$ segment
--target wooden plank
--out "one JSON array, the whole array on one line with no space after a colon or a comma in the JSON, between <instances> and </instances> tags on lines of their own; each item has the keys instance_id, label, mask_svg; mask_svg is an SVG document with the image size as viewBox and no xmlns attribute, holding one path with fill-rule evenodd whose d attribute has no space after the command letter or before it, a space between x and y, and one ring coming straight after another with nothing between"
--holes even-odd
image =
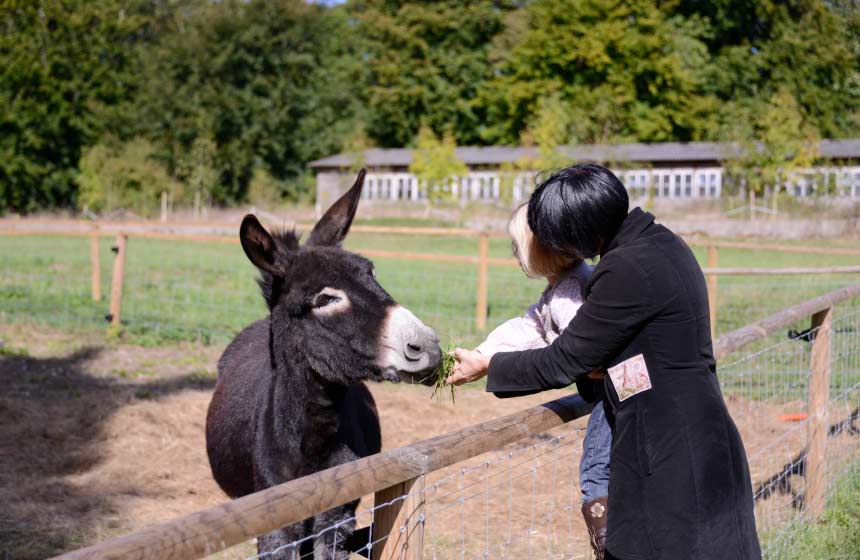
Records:
<instances>
[{"instance_id":1,"label":"wooden plank","mask_svg":"<svg viewBox=\"0 0 860 560\"><path fill-rule=\"evenodd\" d=\"M421 560L423 547L423 534L424 526L423 517L425 501L424 485L426 477L421 476L399 483L376 492L374 500L375 508L372 529L372 540L374 544L371 555L371 560L403 560L409 558Z\"/></svg>"},{"instance_id":2,"label":"wooden plank","mask_svg":"<svg viewBox=\"0 0 860 560\"><path fill-rule=\"evenodd\" d=\"M477 284L475 317L476 319L476 329L480 331L486 328L488 297L488 260L489 242L487 234L482 234L479 238L478 253Z\"/></svg>"},{"instance_id":3,"label":"wooden plank","mask_svg":"<svg viewBox=\"0 0 860 560\"><path fill-rule=\"evenodd\" d=\"M742 267L715 268L710 266L701 269L706 276L730 275L743 276L813 275L828 274L860 274L860 265L817 267L794 267L772 268ZM482 260L480 256L452 255L368 249L356 251L369 257L392 258L438 262L497 265L502 266L519 266L516 259L510 258L487 257ZM237 236L199 234L183 234L152 231L125 231L126 236L147 239L151 239L236 244L240 243ZM57 230L37 230L13 228L0 229L0 235L42 235L46 236L61 235L93 235L91 230L77 230L73 229ZM98 236L109 236L115 233L100 226ZM489 234L478 239L489 239Z\"/></svg>"},{"instance_id":4,"label":"wooden plank","mask_svg":"<svg viewBox=\"0 0 860 560\"><path fill-rule=\"evenodd\" d=\"M422 475L499 448L534 434L539 434L590 413L592 406L574 394L522 411L419 442L413 445L390 450L316 473L226 503L218 506L60 556L64 559L188 559L214 553L280 527L303 520L315 514Z\"/></svg>"},{"instance_id":5,"label":"wooden plank","mask_svg":"<svg viewBox=\"0 0 860 560\"><path fill-rule=\"evenodd\" d=\"M788 308L768 317L721 336L714 342L714 354L716 359L720 360L737 351L748 344L766 337L775 332L784 329L817 313L832 307L841 302L853 298L860 297L860 283L835 290L827 294L803 302Z\"/></svg>"},{"instance_id":6,"label":"wooden plank","mask_svg":"<svg viewBox=\"0 0 860 560\"><path fill-rule=\"evenodd\" d=\"M459 255L451 255L427 253L420 253L369 249L367 250L358 250L357 253L369 257L389 258L396 259L416 260L436 262L447 262L454 263L475 264L479 262L479 258L475 256Z\"/></svg>"},{"instance_id":7,"label":"wooden plank","mask_svg":"<svg viewBox=\"0 0 860 560\"><path fill-rule=\"evenodd\" d=\"M111 325L116 326L120 326L121 318L121 308L126 259L127 243L127 236L123 234L118 234L116 240L116 252L111 283L110 318Z\"/></svg>"},{"instance_id":8,"label":"wooden plank","mask_svg":"<svg viewBox=\"0 0 860 560\"><path fill-rule=\"evenodd\" d=\"M743 267L703 268L704 274L755 276L792 275L842 274L851 274L860 273L860 265L850 265L846 266L804 267L785 267L775 268Z\"/></svg>"},{"instance_id":9,"label":"wooden plank","mask_svg":"<svg viewBox=\"0 0 860 560\"><path fill-rule=\"evenodd\" d=\"M826 505L827 478L826 471L826 448L828 433L828 419L827 412L829 401L831 350L832 307L818 312L812 316L811 327L817 329L812 347L811 370L808 399L807 444L806 469L806 492L805 504L808 515L813 519L819 519L824 512Z\"/></svg>"},{"instance_id":10,"label":"wooden plank","mask_svg":"<svg viewBox=\"0 0 860 560\"><path fill-rule=\"evenodd\" d=\"M717 308L718 302L717 298L718 284L718 275L713 273L707 274L707 282L709 309L711 335L712 339L716 337L717 315ZM710 270L714 270L718 265L718 250L716 246L710 245L708 248L708 256L707 265Z\"/></svg>"},{"instance_id":11,"label":"wooden plank","mask_svg":"<svg viewBox=\"0 0 860 560\"><path fill-rule=\"evenodd\" d=\"M846 247L810 246L790 244L764 244L752 242L742 242L711 240L690 237L684 240L691 246L744 249L756 251L765 251L806 254L818 254L852 256L860 256L860 249ZM484 232L479 230L466 228L416 227L403 227L360 225L353 225L350 231L358 233L394 234L398 235L477 236L485 234L491 237L506 237L507 233L503 231ZM164 232L165 228L169 232L184 228L208 228L238 231L239 222L173 222L167 227L157 221L135 220L128 221L103 221L97 222L103 229L110 230L115 233L119 230L138 228L150 228ZM71 229L77 228L85 231L91 227L93 222L85 220L55 219L29 219L0 219L0 231L6 233L12 230L23 232L27 229L40 226L58 229L62 226L67 226ZM295 227L301 231L310 231L313 225L309 222L294 222ZM263 220L266 225L283 225L273 223Z\"/></svg>"},{"instance_id":12,"label":"wooden plank","mask_svg":"<svg viewBox=\"0 0 860 560\"><path fill-rule=\"evenodd\" d=\"M98 232L94 231L90 236L90 250L91 272L91 297L94 302L98 302L102 300L101 287L101 276L100 257Z\"/></svg>"},{"instance_id":13,"label":"wooden plank","mask_svg":"<svg viewBox=\"0 0 860 560\"><path fill-rule=\"evenodd\" d=\"M852 256L860 256L860 250L846 247L821 247L797 245L775 244L765 244L750 242L714 241L704 240L692 238L688 239L684 240L691 246L714 246L721 248L746 249L756 251L763 251L806 254L818 254Z\"/></svg>"}]
</instances>

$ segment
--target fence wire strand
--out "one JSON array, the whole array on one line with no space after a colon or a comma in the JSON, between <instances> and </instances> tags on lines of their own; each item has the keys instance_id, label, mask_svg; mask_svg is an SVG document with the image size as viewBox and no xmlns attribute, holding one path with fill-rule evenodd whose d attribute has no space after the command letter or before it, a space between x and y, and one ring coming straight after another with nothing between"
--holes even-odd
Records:
<instances>
[{"instance_id":1,"label":"fence wire strand","mask_svg":"<svg viewBox=\"0 0 860 560\"><path fill-rule=\"evenodd\" d=\"M417 507L417 515L411 516L392 533L407 543L416 533L424 536L423 552L410 558L587 558L590 549L579 505L581 501L577 466L581 453L583 430L581 423L428 475L424 485L385 503L374 504L367 496L353 516L252 558L313 558L313 543L330 536L337 540L345 527L369 528L385 508ZM809 421L806 417L813 340L819 331L799 322L792 337L786 331L752 345L719 364L718 374L726 400L743 438L751 471L759 533L766 558L780 558L789 550L796 535L808 525L804 463ZM152 345L191 340L222 345L249 323L264 316L266 310L253 279L256 273L237 245L130 238L123 301L123 327L134 341ZM62 329L104 329L113 267L112 238L98 240L102 302L91 301L89 238L53 236L0 236L0 320L7 323L34 322ZM442 341L467 346L477 342L494 326L520 313L538 298L543 285L526 279L515 266L490 265L487 329L477 329L475 313L477 268L474 264L412 261L382 257L374 259L380 283L399 301L437 330ZM860 306L856 300L835 307L831 332L830 383L827 426L835 426L826 443L827 490L830 497L860 462L860 433L854 422L860 402ZM718 296L718 333L740 327L799 301L857 282L848 275L813 277L719 278ZM401 235L354 235L348 245L354 249L408 250L473 256L474 242L442 237L413 248ZM365 555L390 537L369 533L359 547ZM492 239L490 257L509 257L508 240ZM337 541L326 547L337 558Z\"/></svg>"}]
</instances>

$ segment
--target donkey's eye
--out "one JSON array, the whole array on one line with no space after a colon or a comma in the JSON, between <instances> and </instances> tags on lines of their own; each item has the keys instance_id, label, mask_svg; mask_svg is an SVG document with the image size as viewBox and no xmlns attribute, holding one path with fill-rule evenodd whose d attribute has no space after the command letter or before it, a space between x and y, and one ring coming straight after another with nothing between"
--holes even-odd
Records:
<instances>
[{"instance_id":1,"label":"donkey's eye","mask_svg":"<svg viewBox=\"0 0 860 560\"><path fill-rule=\"evenodd\" d=\"M319 308L327 306L336 303L342 299L338 296L325 293L319 293L314 299L313 303L314 307Z\"/></svg>"},{"instance_id":2,"label":"donkey's eye","mask_svg":"<svg viewBox=\"0 0 860 560\"><path fill-rule=\"evenodd\" d=\"M350 306L350 300L344 291L335 288L327 287L322 290L314 296L312 303L313 307L313 313L318 316L330 316L347 310Z\"/></svg>"}]
</instances>

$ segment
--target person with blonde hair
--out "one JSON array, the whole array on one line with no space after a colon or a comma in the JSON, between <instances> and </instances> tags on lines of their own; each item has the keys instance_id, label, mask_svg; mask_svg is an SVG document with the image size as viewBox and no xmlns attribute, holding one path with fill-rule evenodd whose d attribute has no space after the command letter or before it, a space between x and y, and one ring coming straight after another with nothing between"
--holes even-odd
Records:
<instances>
[{"instance_id":1,"label":"person with blonde hair","mask_svg":"<svg viewBox=\"0 0 860 560\"><path fill-rule=\"evenodd\" d=\"M492 331L475 350L490 359L496 353L548 347L559 336L581 307L586 284L590 277L592 267L582 259L575 259L547 249L536 238L528 224L528 205L524 204L515 210L508 224L508 232L512 241L513 252L526 276L530 278L546 278L547 285L537 303L531 305L523 316L510 319ZM609 460L612 434L602 404L598 402L589 419L583 443L583 453L580 463L580 485L582 496L582 512L597 559L604 560L607 502L609 478ZM582 389L590 383L584 381L578 385ZM599 394L603 391L592 389L592 394ZM461 349L456 349L455 355L464 353Z\"/></svg>"}]
</instances>

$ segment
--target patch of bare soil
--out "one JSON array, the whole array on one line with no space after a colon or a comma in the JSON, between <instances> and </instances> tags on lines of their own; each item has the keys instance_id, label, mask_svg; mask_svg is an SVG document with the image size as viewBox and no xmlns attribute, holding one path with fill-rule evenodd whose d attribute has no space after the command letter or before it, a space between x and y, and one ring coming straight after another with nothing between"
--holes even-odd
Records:
<instances>
[{"instance_id":1,"label":"patch of bare soil","mask_svg":"<svg viewBox=\"0 0 860 560\"><path fill-rule=\"evenodd\" d=\"M219 504L227 499L211 478L204 443L205 415L212 389L218 349L189 346L149 349L112 346L53 333L0 327L4 344L0 359L0 498L0 558L42 558ZM584 420L559 430L560 439L536 438L499 452L489 454L428 477L425 548L443 558L452 553L490 551L489 557L520 557L537 545L545 557L577 557L586 550L579 512L577 471ZM431 400L429 388L391 385L372 385L383 425L384 448L396 447L548 401L568 392L556 391L518 399L500 400L477 389L458 389L455 405L449 399ZM798 408L729 399L729 405L748 447L754 482L774 473L803 447L805 431L778 419L781 412ZM27 348L26 356L14 349Z\"/></svg>"}]
</instances>

